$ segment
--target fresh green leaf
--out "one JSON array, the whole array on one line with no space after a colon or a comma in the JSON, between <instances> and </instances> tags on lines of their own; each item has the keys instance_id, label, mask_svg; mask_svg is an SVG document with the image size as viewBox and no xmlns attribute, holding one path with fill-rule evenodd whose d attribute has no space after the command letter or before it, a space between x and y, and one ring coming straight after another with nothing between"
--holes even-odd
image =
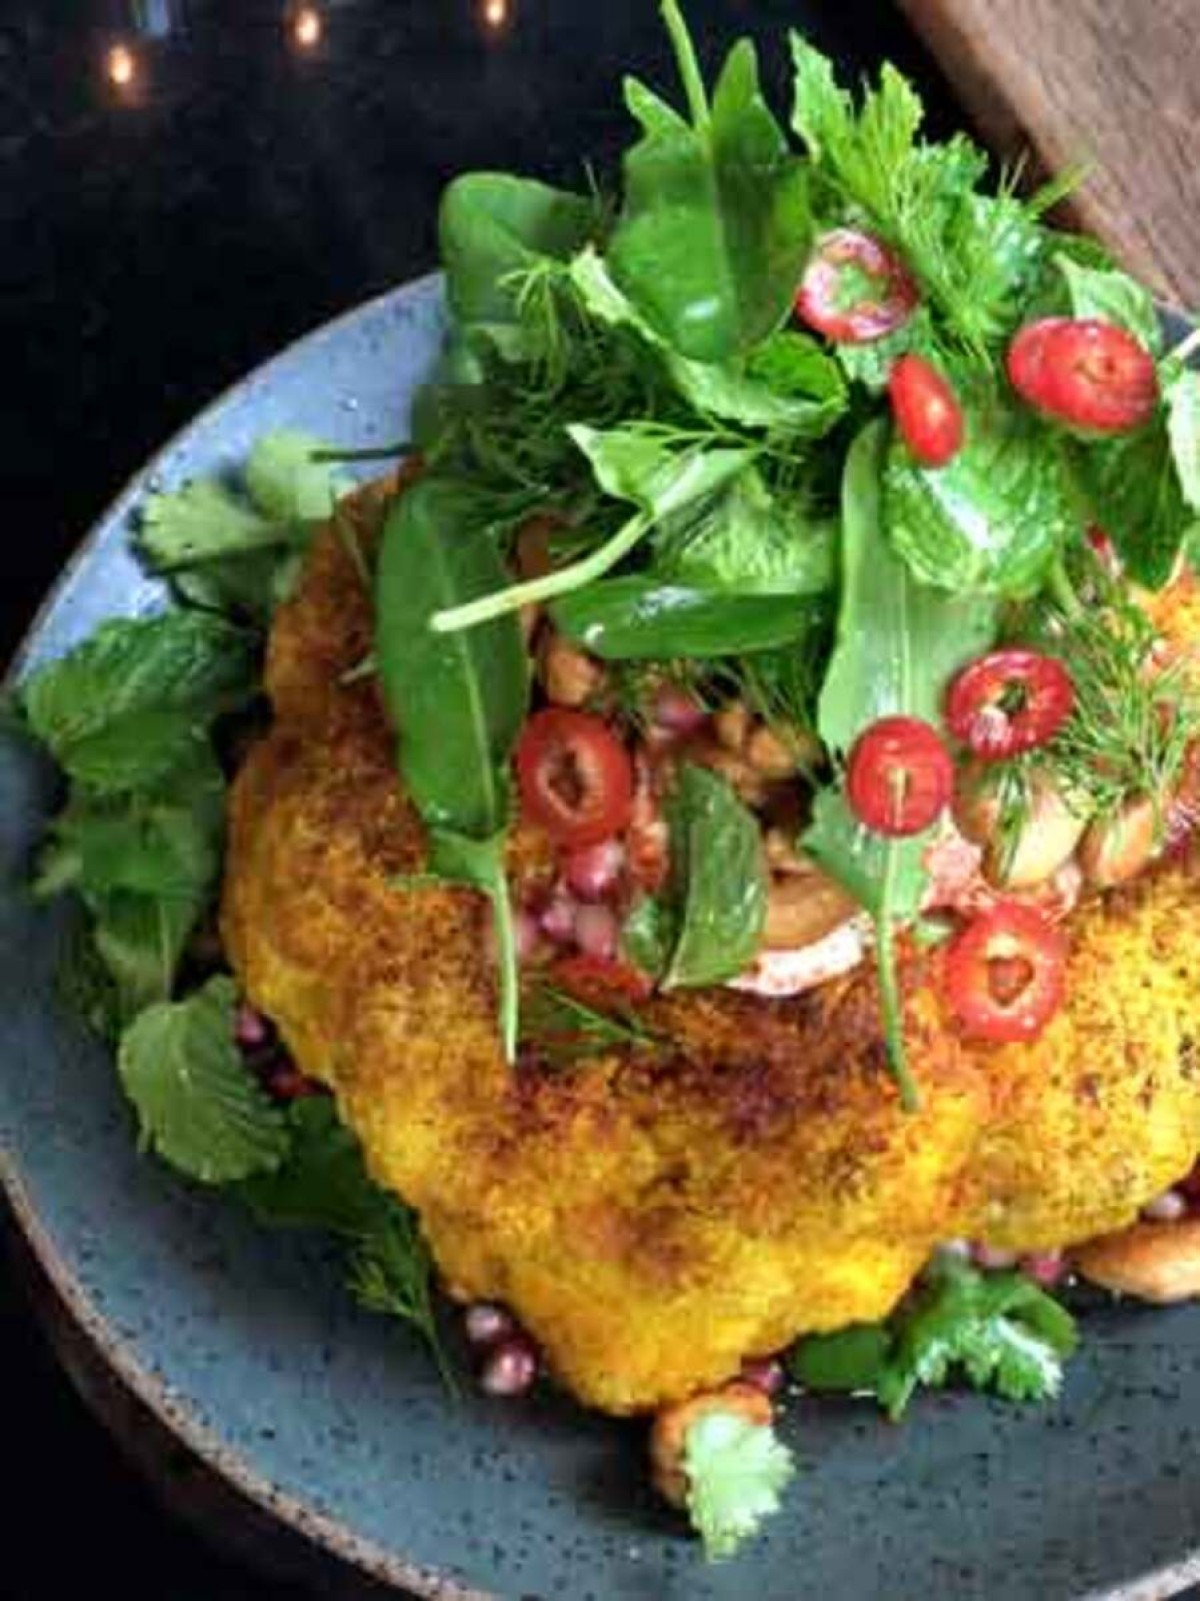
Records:
<instances>
[{"instance_id":1,"label":"fresh green leaf","mask_svg":"<svg viewBox=\"0 0 1200 1601\"><path fill-rule=\"evenodd\" d=\"M116 983L121 1019L131 1021L152 1004L166 1001L172 993L175 974L200 909L193 900L119 891L95 899L93 906L93 936L98 953Z\"/></svg>"},{"instance_id":2,"label":"fresh green leaf","mask_svg":"<svg viewBox=\"0 0 1200 1601\"><path fill-rule=\"evenodd\" d=\"M369 1178L356 1137L339 1119L333 1097L321 1096L294 1101L285 1112L290 1145L285 1159L274 1171L255 1173L236 1187L258 1220L266 1224L323 1229L339 1236L349 1244L349 1279L351 1291L365 1308L409 1322L423 1335L452 1391L454 1387L433 1310L433 1264L413 1213Z\"/></svg>"},{"instance_id":3,"label":"fresh green leaf","mask_svg":"<svg viewBox=\"0 0 1200 1601\"><path fill-rule=\"evenodd\" d=\"M263 1224L322 1229L357 1239L372 1231L384 1193L368 1177L357 1138L339 1119L332 1095L304 1097L289 1104L284 1113L290 1136L287 1158L273 1171L257 1173L241 1182L239 1194Z\"/></svg>"},{"instance_id":4,"label":"fresh green leaf","mask_svg":"<svg viewBox=\"0 0 1200 1601\"><path fill-rule=\"evenodd\" d=\"M633 905L623 923L620 936L622 953L633 965L657 982L666 972L678 935L678 919L674 908L665 899L643 895Z\"/></svg>"},{"instance_id":5,"label":"fresh green leaf","mask_svg":"<svg viewBox=\"0 0 1200 1601\"><path fill-rule=\"evenodd\" d=\"M552 619L561 631L599 657L611 660L721 657L792 644L823 628L826 612L824 605L788 594L736 593L729 589L663 581L652 575L630 575L597 582L564 597L551 608Z\"/></svg>"},{"instance_id":6,"label":"fresh green leaf","mask_svg":"<svg viewBox=\"0 0 1200 1601\"><path fill-rule=\"evenodd\" d=\"M603 1012L549 982L535 983L522 1012L521 1044L533 1051L540 1062L556 1066L570 1066L585 1059L623 1049L639 1050L659 1043L662 1038L642 1023L631 1007L615 1001Z\"/></svg>"},{"instance_id":7,"label":"fresh green leaf","mask_svg":"<svg viewBox=\"0 0 1200 1601\"><path fill-rule=\"evenodd\" d=\"M1054 260L1067 285L1071 316L1080 319L1097 319L1122 327L1136 338L1154 355L1162 348L1162 331L1154 301L1149 291L1126 274L1117 270L1098 269L1080 264L1068 254L1058 253Z\"/></svg>"},{"instance_id":8,"label":"fresh green leaf","mask_svg":"<svg viewBox=\"0 0 1200 1601\"><path fill-rule=\"evenodd\" d=\"M682 1464L687 1478L687 1508L693 1525L702 1538L707 1557L714 1561L733 1555L746 1539L757 1533L764 1519L779 1510L781 1493L795 1473L791 1452L779 1441L770 1425L753 1423L730 1412L705 1412L686 1431Z\"/></svg>"},{"instance_id":9,"label":"fresh green leaf","mask_svg":"<svg viewBox=\"0 0 1200 1601\"><path fill-rule=\"evenodd\" d=\"M454 483L428 477L411 488L390 510L384 530L376 582L376 655L384 694L398 734L398 762L409 793L431 827L485 842L507 826L509 805L506 765L525 718L528 699L528 666L516 619L510 615L458 634L433 633L428 624L437 609L503 587L506 575L494 546L478 526L470 491Z\"/></svg>"},{"instance_id":10,"label":"fresh green leaf","mask_svg":"<svg viewBox=\"0 0 1200 1601\"><path fill-rule=\"evenodd\" d=\"M567 432L587 457L600 486L610 497L635 503L653 522L659 522L716 493L752 465L757 452L750 446L721 447L682 441L670 431L633 423L602 431L581 425L572 425Z\"/></svg>"},{"instance_id":11,"label":"fresh green leaf","mask_svg":"<svg viewBox=\"0 0 1200 1601\"><path fill-rule=\"evenodd\" d=\"M1093 514L1092 519L1112 541L1131 580L1155 591L1167 582L1197 514L1185 497L1166 414L1162 412L1139 431L1106 441L1075 444L1073 459L1078 482Z\"/></svg>"},{"instance_id":12,"label":"fresh green leaf","mask_svg":"<svg viewBox=\"0 0 1200 1601\"><path fill-rule=\"evenodd\" d=\"M204 743L206 727L217 715L248 699L254 680L252 651L245 635L216 618L185 612L170 612L156 617L110 621L66 656L36 671L21 688L22 703L31 728L71 778L108 792L155 786L172 767L194 760Z\"/></svg>"},{"instance_id":13,"label":"fresh green leaf","mask_svg":"<svg viewBox=\"0 0 1200 1601\"><path fill-rule=\"evenodd\" d=\"M517 1024L517 965L510 895L503 864L503 840L509 815L508 762L525 718L529 693L528 663L515 617L505 616L463 633L437 634L429 626L436 610L500 587L505 573L493 543L478 523L471 493L453 483L428 477L399 499L386 521L376 578L376 655L385 699L398 732L398 762L406 786L432 832L430 871L482 889L492 902L500 973L500 1025L507 1055L515 1051Z\"/></svg>"},{"instance_id":14,"label":"fresh green leaf","mask_svg":"<svg viewBox=\"0 0 1200 1601\"><path fill-rule=\"evenodd\" d=\"M671 833L672 895L679 923L672 953L663 981L666 988L716 984L744 970L758 953L766 911L766 872L758 824L724 779L704 768L684 764L667 807Z\"/></svg>"},{"instance_id":15,"label":"fresh green leaf","mask_svg":"<svg viewBox=\"0 0 1200 1601\"><path fill-rule=\"evenodd\" d=\"M841 599L836 640L820 698L818 726L830 748L845 753L864 729L882 716L901 713L939 724L945 687L960 665L986 650L994 639L998 615L996 604L985 597L952 595L918 581L889 545L881 483L887 434L884 424L874 423L861 433L847 457L843 490Z\"/></svg>"},{"instance_id":16,"label":"fresh green leaf","mask_svg":"<svg viewBox=\"0 0 1200 1601\"><path fill-rule=\"evenodd\" d=\"M1078 509L1058 445L1029 413L996 402L988 412L976 407L970 416L966 444L948 465L937 470L919 466L899 438L892 446L884 480L885 520L894 547L922 582L954 592L973 591L1024 599L1037 591L1056 555L1078 530Z\"/></svg>"},{"instance_id":17,"label":"fresh green leaf","mask_svg":"<svg viewBox=\"0 0 1200 1601\"><path fill-rule=\"evenodd\" d=\"M922 104L909 83L890 64L883 67L877 87L866 89L860 108L837 86L830 62L801 37L793 33L794 89L793 126L807 145L816 170L818 199L830 225L863 224L894 248L916 276L941 332L982 359L990 359L989 347L1013 330L1048 247L1049 237L1036 224L1047 198L1019 202L1008 179L992 197L977 192L989 165L983 153L961 134L937 146L921 141Z\"/></svg>"},{"instance_id":18,"label":"fresh green leaf","mask_svg":"<svg viewBox=\"0 0 1200 1601\"><path fill-rule=\"evenodd\" d=\"M875 1391L886 1368L893 1344L891 1332L886 1324L855 1324L831 1333L806 1336L796 1344L789 1356L788 1364L793 1377L806 1389L819 1392L853 1393Z\"/></svg>"},{"instance_id":19,"label":"fresh green leaf","mask_svg":"<svg viewBox=\"0 0 1200 1601\"><path fill-rule=\"evenodd\" d=\"M138 1113L143 1143L188 1176L210 1184L230 1182L279 1167L290 1146L286 1121L254 1079L238 1051L233 1038L236 989L231 979L218 976L184 1002L160 1002L144 1010L123 1034L117 1062L122 1082Z\"/></svg>"},{"instance_id":20,"label":"fresh green leaf","mask_svg":"<svg viewBox=\"0 0 1200 1601\"><path fill-rule=\"evenodd\" d=\"M919 1386L943 1386L954 1370L962 1370L974 1388L994 1388L1008 1400L1043 1400L1055 1397L1061 1385L1063 1361L1078 1344L1074 1322L1069 1313L1020 1272L985 1275L964 1264L943 1262L928 1275L926 1284L894 1322L894 1349L877 1387L878 1398L893 1420L900 1418Z\"/></svg>"},{"instance_id":21,"label":"fresh green leaf","mask_svg":"<svg viewBox=\"0 0 1200 1601\"><path fill-rule=\"evenodd\" d=\"M698 412L748 427L769 428L779 437L816 438L828 432L846 410L847 394L836 363L805 335L788 331L775 333L749 353L748 359L713 363L692 361L680 355L655 329L614 282L599 252L589 246L571 263L570 276L589 314L611 327L631 329L661 359L678 394Z\"/></svg>"},{"instance_id":22,"label":"fresh green leaf","mask_svg":"<svg viewBox=\"0 0 1200 1601\"><path fill-rule=\"evenodd\" d=\"M834 519L813 517L797 491L769 490L758 470L749 468L697 509L671 520L655 537L655 571L676 581L727 590L740 595L752 594L805 596L823 594L834 587L838 528Z\"/></svg>"},{"instance_id":23,"label":"fresh green leaf","mask_svg":"<svg viewBox=\"0 0 1200 1601\"><path fill-rule=\"evenodd\" d=\"M1063 1364L1077 1346L1077 1332L1071 1314L1019 1272L984 1273L963 1262L944 1257L933 1262L918 1285L886 1322L876 1325L856 1325L832 1334L806 1337L792 1350L788 1365L799 1382L813 1390L873 1392L894 1421L899 1419L920 1386L939 1387L960 1373L976 1389L991 1389L1010 1401L1034 1401L1054 1398L1062 1384Z\"/></svg>"},{"instance_id":24,"label":"fresh green leaf","mask_svg":"<svg viewBox=\"0 0 1200 1601\"><path fill-rule=\"evenodd\" d=\"M1193 369L1185 369L1170 381L1165 390L1171 453L1182 496L1192 512L1200 513L1200 373Z\"/></svg>"},{"instance_id":25,"label":"fresh green leaf","mask_svg":"<svg viewBox=\"0 0 1200 1601\"><path fill-rule=\"evenodd\" d=\"M447 298L461 331L484 335L507 361L535 359L545 354L538 329L523 312L520 295L520 275L543 258L565 262L585 245L598 228L599 212L595 201L505 173L480 172L464 174L450 183L443 196L439 224L442 261L447 275Z\"/></svg>"},{"instance_id":26,"label":"fresh green leaf","mask_svg":"<svg viewBox=\"0 0 1200 1601\"><path fill-rule=\"evenodd\" d=\"M778 328L788 313L798 270L811 235L804 173L761 95L754 46L741 40L726 60L709 111L677 10L672 21L693 116L691 125L636 80L626 82L627 105L642 127L642 138L624 159L625 205L607 255L614 280L661 336L683 357L715 364L747 350Z\"/></svg>"},{"instance_id":27,"label":"fresh green leaf","mask_svg":"<svg viewBox=\"0 0 1200 1601\"><path fill-rule=\"evenodd\" d=\"M337 465L318 458L329 452L330 446L318 437L296 430L284 429L265 434L258 439L252 448L244 470L245 487L258 510L280 523L302 524L325 522L332 516L337 501L351 486L351 481Z\"/></svg>"},{"instance_id":28,"label":"fresh green leaf","mask_svg":"<svg viewBox=\"0 0 1200 1601\"><path fill-rule=\"evenodd\" d=\"M217 479L193 480L176 490L148 494L141 508L138 550L153 571L165 574L229 556L274 549L290 542L294 536L292 528L259 511Z\"/></svg>"}]
</instances>

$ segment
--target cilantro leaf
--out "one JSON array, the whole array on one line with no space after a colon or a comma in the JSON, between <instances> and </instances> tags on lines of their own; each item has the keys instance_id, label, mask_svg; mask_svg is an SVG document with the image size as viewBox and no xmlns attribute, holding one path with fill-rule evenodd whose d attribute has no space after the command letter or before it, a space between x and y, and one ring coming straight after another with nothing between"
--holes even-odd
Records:
<instances>
[{"instance_id":1,"label":"cilantro leaf","mask_svg":"<svg viewBox=\"0 0 1200 1601\"><path fill-rule=\"evenodd\" d=\"M142 1142L186 1175L208 1184L229 1182L278 1167L289 1151L287 1122L255 1080L234 1043L235 986L229 977L218 976L184 1002L160 1002L145 1009L123 1033L118 1056L120 1078L139 1115Z\"/></svg>"},{"instance_id":2,"label":"cilantro leaf","mask_svg":"<svg viewBox=\"0 0 1200 1601\"><path fill-rule=\"evenodd\" d=\"M1064 1362L1078 1344L1074 1320L1064 1308L1019 1272L983 1273L965 1263L943 1258L927 1271L924 1281L888 1320L878 1325L861 1325L799 1341L788 1362L797 1380L814 1391L872 1391L894 1422L901 1417L919 1386L941 1387L959 1372L975 1389L992 1390L1010 1401L1035 1401L1053 1398L1061 1386Z\"/></svg>"},{"instance_id":3,"label":"cilantro leaf","mask_svg":"<svg viewBox=\"0 0 1200 1601\"><path fill-rule=\"evenodd\" d=\"M919 579L939 588L1021 598L1036 593L1053 558L1078 528L1078 508L1057 444L1031 415L995 401L990 408L977 407L972 413L966 444L946 467L933 470L918 465L900 440L894 442L884 477L885 516L892 543Z\"/></svg>"},{"instance_id":4,"label":"cilantro leaf","mask_svg":"<svg viewBox=\"0 0 1200 1601\"><path fill-rule=\"evenodd\" d=\"M244 495L217 477L194 480L177 489L149 494L142 506L136 549L151 570L169 579L181 597L195 605L263 621L290 592L315 527L332 515L338 499L351 486L348 477L337 467L313 458L326 448L318 438L292 429L262 435L253 448L243 471Z\"/></svg>"},{"instance_id":5,"label":"cilantro leaf","mask_svg":"<svg viewBox=\"0 0 1200 1601\"><path fill-rule=\"evenodd\" d=\"M110 621L67 655L37 670L21 688L21 702L30 727L72 779L107 793L155 786L173 768L195 759L204 746L207 725L220 713L248 699L254 684L252 651L245 635L219 619L190 612L170 612L158 616Z\"/></svg>"},{"instance_id":6,"label":"cilantro leaf","mask_svg":"<svg viewBox=\"0 0 1200 1601\"><path fill-rule=\"evenodd\" d=\"M779 1510L781 1493L795 1473L791 1452L777 1438L769 1425L753 1423L729 1412L712 1411L700 1416L687 1431L684 1442L683 1465L687 1480L687 1507L691 1521L700 1535L710 1561L731 1556L745 1540L757 1532L765 1518Z\"/></svg>"},{"instance_id":7,"label":"cilantro leaf","mask_svg":"<svg viewBox=\"0 0 1200 1601\"><path fill-rule=\"evenodd\" d=\"M800 36L793 33L794 93L793 126L805 142L826 195L817 193L814 204L831 226L860 216L899 253L918 278L940 326L952 340L981 356L1016 323L1025 295L1047 246L1035 220L1046 200L1019 201L1008 182L993 197L976 193L988 169L987 157L962 134L935 146L919 139L924 109L906 78L885 63L876 87L866 89L859 107L836 83L831 63Z\"/></svg>"}]
</instances>

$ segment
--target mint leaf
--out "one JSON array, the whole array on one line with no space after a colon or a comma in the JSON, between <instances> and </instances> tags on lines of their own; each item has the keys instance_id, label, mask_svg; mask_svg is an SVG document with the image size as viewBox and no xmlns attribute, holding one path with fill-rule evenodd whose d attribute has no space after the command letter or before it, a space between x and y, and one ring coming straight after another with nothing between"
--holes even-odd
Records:
<instances>
[{"instance_id":1,"label":"mint leaf","mask_svg":"<svg viewBox=\"0 0 1200 1601\"><path fill-rule=\"evenodd\" d=\"M203 744L207 725L222 712L246 700L254 687L253 656L246 636L218 619L189 612L169 612L155 617L111 621L66 656L37 670L21 687L21 701L30 726L71 778L107 792L155 786L174 767L195 759Z\"/></svg>"},{"instance_id":2,"label":"mint leaf","mask_svg":"<svg viewBox=\"0 0 1200 1601\"><path fill-rule=\"evenodd\" d=\"M893 443L885 474L885 519L893 545L920 581L943 589L1021 598L1035 594L1056 554L1078 530L1078 512L1059 448L1032 416L996 402L987 412L981 406L972 411L965 445L947 466L935 470L919 466L899 439Z\"/></svg>"},{"instance_id":3,"label":"mint leaf","mask_svg":"<svg viewBox=\"0 0 1200 1601\"><path fill-rule=\"evenodd\" d=\"M1095 269L1081 264L1068 255L1059 252L1054 260L1067 285L1072 316L1079 319L1096 319L1114 324L1128 331L1153 354L1159 353L1162 343L1162 331L1154 301L1149 291L1126 274L1116 270Z\"/></svg>"},{"instance_id":4,"label":"mint leaf","mask_svg":"<svg viewBox=\"0 0 1200 1601\"><path fill-rule=\"evenodd\" d=\"M142 1142L186 1175L208 1184L225 1183L279 1167L287 1155L290 1143L286 1121L256 1082L237 1049L233 1037L236 990L231 979L218 976L184 1002L161 1002L146 1009L124 1032L118 1055L119 1074L139 1117Z\"/></svg>"},{"instance_id":5,"label":"mint leaf","mask_svg":"<svg viewBox=\"0 0 1200 1601\"><path fill-rule=\"evenodd\" d=\"M798 596L821 594L834 587L837 525L833 519L813 516L796 490L769 490L758 469L751 467L693 515L685 514L657 534L655 570L673 580L726 590L733 594L788 594Z\"/></svg>"},{"instance_id":6,"label":"mint leaf","mask_svg":"<svg viewBox=\"0 0 1200 1601\"><path fill-rule=\"evenodd\" d=\"M701 1536L709 1560L727 1558L758 1531L765 1518L779 1510L781 1493L795 1473L793 1457L768 1425L752 1423L732 1413L713 1411L700 1416L685 1433L683 1465L687 1480L687 1508L694 1527Z\"/></svg>"}]
</instances>

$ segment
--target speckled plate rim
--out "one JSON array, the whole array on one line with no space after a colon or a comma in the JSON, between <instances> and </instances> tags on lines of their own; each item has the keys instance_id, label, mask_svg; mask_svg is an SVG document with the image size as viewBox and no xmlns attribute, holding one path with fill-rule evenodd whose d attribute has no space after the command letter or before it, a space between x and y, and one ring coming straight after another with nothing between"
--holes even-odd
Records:
<instances>
[{"instance_id":1,"label":"speckled plate rim","mask_svg":"<svg viewBox=\"0 0 1200 1601\"><path fill-rule=\"evenodd\" d=\"M14 1157L0 1146L0 1180L22 1232L62 1303L117 1375L163 1424L224 1478L263 1509L368 1574L431 1601L493 1601L486 1592L464 1586L427 1567L410 1564L303 1501L274 1487L209 1427L199 1421L173 1393L169 1384L135 1355L127 1341L86 1292L42 1224ZM91 549L101 529L124 517L137 505L156 466L198 427L221 411L250 380L265 377L272 367L355 322L372 309L426 294L441 275L434 271L362 302L297 338L225 388L183 425L134 472L100 514L69 557L37 609L9 663L0 684L10 691L20 678L39 632Z\"/></svg>"},{"instance_id":2,"label":"speckled plate rim","mask_svg":"<svg viewBox=\"0 0 1200 1601\"><path fill-rule=\"evenodd\" d=\"M302 1536L368 1575L428 1601L498 1601L493 1593L468 1587L430 1567L406 1561L298 1497L276 1488L211 1428L200 1421L174 1393L164 1378L139 1358L111 1320L99 1308L43 1226L14 1156L0 1143L0 1184L31 1250L65 1308L115 1374L161 1423L240 1493ZM19 680L41 630L104 529L134 510L158 464L252 382L267 377L274 367L375 310L427 294L442 275L432 271L361 302L303 334L220 391L161 445L126 481L74 549L35 612L2 676L0 688L11 691ZM1199 1545L1179 1559L1116 1584L1081 1592L1076 1601L1167 1601L1200 1582ZM1168 318L1183 320L1173 309L1166 310Z\"/></svg>"}]
</instances>

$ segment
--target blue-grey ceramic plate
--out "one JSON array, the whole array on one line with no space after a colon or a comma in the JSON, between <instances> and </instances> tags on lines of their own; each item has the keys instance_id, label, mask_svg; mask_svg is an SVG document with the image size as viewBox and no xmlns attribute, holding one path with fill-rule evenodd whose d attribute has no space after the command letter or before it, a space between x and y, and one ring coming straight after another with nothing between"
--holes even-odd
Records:
<instances>
[{"instance_id":1,"label":"blue-grey ceramic plate","mask_svg":"<svg viewBox=\"0 0 1200 1601\"><path fill-rule=\"evenodd\" d=\"M0 748L0 1119L6 1187L33 1245L73 1313L111 1365L179 1435L243 1490L340 1555L421 1595L662 1601L911 1598L931 1591L997 1601L1075 1597L1142 1579L1123 1596L1169 1596L1200 1571L1188 1558L1200 1528L1200 1310L1107 1309L1092 1316L1060 1404L1026 1411L967 1396L925 1398L900 1429L857 1404L793 1402L785 1425L803 1467L786 1511L758 1544L727 1566L709 1566L645 1488L640 1428L612 1423L548 1394L520 1403L448 1402L425 1356L398 1327L357 1312L343 1292L336 1262L317 1241L259 1231L235 1206L186 1184L135 1152L131 1120L107 1057L56 999L53 975L65 914L32 906L19 884L53 797L52 775L11 737ZM235 465L261 430L286 423L359 445L403 438L412 391L436 351L440 293L431 278L366 305L285 352L203 414L129 487L90 536L37 621L16 671L64 651L110 614L146 611L162 600L128 555L129 521L145 487Z\"/></svg>"}]
</instances>

